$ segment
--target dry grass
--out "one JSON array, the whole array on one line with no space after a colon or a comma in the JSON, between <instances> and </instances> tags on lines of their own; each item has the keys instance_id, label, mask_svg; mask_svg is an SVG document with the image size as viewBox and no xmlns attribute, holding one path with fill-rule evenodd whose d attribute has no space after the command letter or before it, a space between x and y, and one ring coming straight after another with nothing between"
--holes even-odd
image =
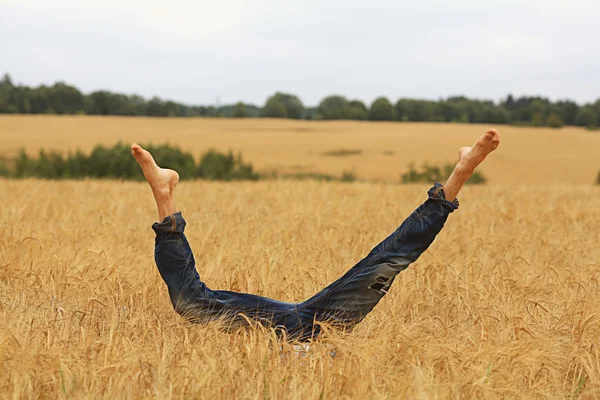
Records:
<instances>
[{"instance_id":1,"label":"dry grass","mask_svg":"<svg viewBox=\"0 0 600 400\"><path fill-rule=\"evenodd\" d=\"M418 262L400 274L389 294L351 335L333 333L303 356L296 356L289 345L275 343L270 332L246 331L228 335L211 326L194 326L182 321L171 309L166 290L152 261L154 207L148 187L143 183L14 181L0 180L0 383L0 394L14 398L174 398L433 398L574 397L597 398L600 394L600 255L598 231L600 224L600 189L591 186L489 187L467 188L461 197L462 204L431 248ZM377 184L345 184L285 181L235 184L188 182L180 185L178 203L188 221L188 233L202 276L211 287L247 291L286 300L302 300L341 274L400 223L425 197L426 187Z\"/></svg>"},{"instance_id":2,"label":"dry grass","mask_svg":"<svg viewBox=\"0 0 600 400\"><path fill-rule=\"evenodd\" d=\"M420 164L426 161L437 163L452 162L455 158L455 149L473 142L487 127L478 125L290 121L286 120L179 119L31 116L0 116L0 155L14 152L23 145L33 154L41 147L64 151L78 148L87 151L99 143L111 145L120 140L128 143L134 141L178 144L198 156L209 148L238 150L261 171L275 170L287 173L303 173L314 172L339 175L344 171L354 170L360 179L398 181L410 162ZM502 151L483 166L483 173L493 183L516 184L580 183L589 184L595 182L600 165L600 133L573 128L555 130L547 128L522 128L502 126ZM349 149L359 153L339 157L325 155Z\"/></svg>"},{"instance_id":3,"label":"dry grass","mask_svg":"<svg viewBox=\"0 0 600 400\"><path fill-rule=\"evenodd\" d=\"M213 326L189 325L173 312L167 292L152 260L154 205L148 186L142 183L95 181L0 181L0 398L303 398L600 398L600 187L590 185L598 169L598 135L576 130L548 131L505 128L501 148L483 168L493 185L466 188L461 195L461 209L452 215L440 236L418 262L400 274L389 293L352 334L331 333L304 355L297 355L289 344L276 343L270 331L250 330L227 335ZM289 301L301 301L335 279L393 230L425 197L426 186L270 181L232 184L185 182L178 188L178 203L188 222L188 234L200 272L211 288L246 291ZM180 143L197 152L208 146L239 148L262 168L313 162L319 171L335 173L354 158L361 161L359 176L394 174L410 160L403 152L424 161L433 156L445 162L448 149L472 140L483 127L447 125L364 124L261 121L225 121L25 117L0 117L0 141L3 151L18 147L89 148L99 142L111 144L117 139ZM362 149L360 154L336 157L321 154L338 149ZM537 143L544 144L528 158L523 155ZM505 183L539 181L538 185L510 185ZM394 155L379 154L394 148Z\"/></svg>"}]
</instances>

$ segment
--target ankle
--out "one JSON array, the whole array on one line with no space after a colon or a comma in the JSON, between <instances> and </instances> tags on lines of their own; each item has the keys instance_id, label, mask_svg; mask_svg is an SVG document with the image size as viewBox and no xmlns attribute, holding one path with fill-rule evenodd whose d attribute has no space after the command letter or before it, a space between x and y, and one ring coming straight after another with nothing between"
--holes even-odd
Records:
<instances>
[{"instance_id":1,"label":"ankle","mask_svg":"<svg viewBox=\"0 0 600 400\"><path fill-rule=\"evenodd\" d=\"M465 158L461 159L459 163L456 166L454 171L460 175L461 176L466 176L467 178L471 176L474 172L477 165L476 161L467 157Z\"/></svg>"}]
</instances>

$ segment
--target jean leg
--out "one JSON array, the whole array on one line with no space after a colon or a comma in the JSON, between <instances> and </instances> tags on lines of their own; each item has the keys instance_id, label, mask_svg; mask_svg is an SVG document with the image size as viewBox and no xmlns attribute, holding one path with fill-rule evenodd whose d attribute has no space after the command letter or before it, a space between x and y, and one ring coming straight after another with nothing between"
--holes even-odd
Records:
<instances>
[{"instance_id":1,"label":"jean leg","mask_svg":"<svg viewBox=\"0 0 600 400\"><path fill-rule=\"evenodd\" d=\"M189 312L189 304L193 302L198 305L206 303L210 296L210 291L202 281L195 267L195 259L184 232L186 224L180 211L167 217L160 223L155 223L152 227L156 234L154 255L156 264L160 273L168 288L170 299L175 310L182 315Z\"/></svg>"},{"instance_id":2,"label":"jean leg","mask_svg":"<svg viewBox=\"0 0 600 400\"><path fill-rule=\"evenodd\" d=\"M398 229L378 245L362 260L336 281L311 298L297 306L302 314L311 316L315 321L327 322L342 327L351 328L365 317L388 291L398 273L404 270L412 263L429 247L443 227L450 213L458 208L458 201L450 202L445 199L441 184L437 183L428 191L428 199L405 220Z\"/></svg>"},{"instance_id":3,"label":"jean leg","mask_svg":"<svg viewBox=\"0 0 600 400\"><path fill-rule=\"evenodd\" d=\"M156 232L155 249L155 260L160 273L168 288L170 298L174 308L177 312L192 322L201 323L217 320L222 320L228 327L235 327L246 324L247 318L257 321L266 326L277 326L291 330L297 329L299 319L295 317L296 308L295 304L281 302L267 298L250 294L209 289L201 280L195 266L195 260L191 249L184 232L186 223L180 212L165 218L161 223L155 223L152 229Z\"/></svg>"}]
</instances>

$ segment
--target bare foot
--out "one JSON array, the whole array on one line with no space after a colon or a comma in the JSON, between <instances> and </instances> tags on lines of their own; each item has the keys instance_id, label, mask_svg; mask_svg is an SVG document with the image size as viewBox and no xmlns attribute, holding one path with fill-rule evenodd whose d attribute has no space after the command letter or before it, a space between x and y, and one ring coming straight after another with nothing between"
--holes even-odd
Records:
<instances>
[{"instance_id":1,"label":"bare foot","mask_svg":"<svg viewBox=\"0 0 600 400\"><path fill-rule=\"evenodd\" d=\"M175 188L179 181L179 176L177 172L173 170L160 168L156 163L151 154L140 146L134 143L131 147L133 157L141 167L144 175L151 188L159 210L159 217L161 221L167 216L175 212L173 193Z\"/></svg>"},{"instance_id":2,"label":"bare foot","mask_svg":"<svg viewBox=\"0 0 600 400\"><path fill-rule=\"evenodd\" d=\"M460 162L469 152L472 148L473 147L467 146L465 147L461 147L458 152L458 161Z\"/></svg>"},{"instance_id":3,"label":"bare foot","mask_svg":"<svg viewBox=\"0 0 600 400\"><path fill-rule=\"evenodd\" d=\"M472 147L461 147L458 152L459 161L444 186L444 193L447 200L452 201L454 200L465 183L473 173L476 167L493 151L498 147L500 139L498 131L494 129L490 129L478 139Z\"/></svg>"},{"instance_id":4,"label":"bare foot","mask_svg":"<svg viewBox=\"0 0 600 400\"><path fill-rule=\"evenodd\" d=\"M461 147L458 152L459 158L459 164L467 170L472 171L493 151L497 148L500 142L500 136L498 131L494 129L490 129L478 139L472 147Z\"/></svg>"}]
</instances>

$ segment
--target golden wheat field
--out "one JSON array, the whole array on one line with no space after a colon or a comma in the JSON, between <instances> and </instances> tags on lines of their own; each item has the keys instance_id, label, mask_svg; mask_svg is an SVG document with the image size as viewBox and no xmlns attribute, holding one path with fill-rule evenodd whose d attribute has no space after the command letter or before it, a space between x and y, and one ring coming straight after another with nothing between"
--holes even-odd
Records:
<instances>
[{"instance_id":1,"label":"golden wheat field","mask_svg":"<svg viewBox=\"0 0 600 400\"><path fill-rule=\"evenodd\" d=\"M554 131L500 127L503 143L482 167L490 184L465 188L459 197L461 204L427 253L398 276L388 295L352 333L329 332L307 352L296 352L292 344L278 342L272 332L262 329L225 333L213 325L190 325L173 312L166 289L153 262L153 223L157 217L150 189L144 182L0 180L0 398L115 398L284 399L600 398L600 186L592 184L600 166L599 135L574 129ZM177 205L188 221L186 233L194 251L200 275L210 288L244 291L288 301L302 301L341 275L402 222L426 197L427 186L379 182L337 183L274 180L245 183L213 183L185 180L177 188ZM1 117L0 147L5 153L17 148L89 149L98 143L112 144L116 140L179 144L198 153L209 147L238 149L260 169L296 166L335 174L355 165L359 178L395 180L408 160L451 161L458 146L471 143L485 127L460 125L337 123L273 121L161 120L115 118ZM356 156L328 157L319 153L342 148L365 150Z\"/></svg>"}]
</instances>

